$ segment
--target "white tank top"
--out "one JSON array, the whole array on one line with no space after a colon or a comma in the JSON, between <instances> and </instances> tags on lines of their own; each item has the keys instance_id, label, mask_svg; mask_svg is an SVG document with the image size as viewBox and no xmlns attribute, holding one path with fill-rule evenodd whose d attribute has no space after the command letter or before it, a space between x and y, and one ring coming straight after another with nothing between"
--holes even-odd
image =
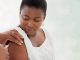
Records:
<instances>
[{"instance_id":1,"label":"white tank top","mask_svg":"<svg viewBox=\"0 0 80 60\"><path fill-rule=\"evenodd\" d=\"M29 58L29 60L54 60L53 47L53 45L50 39L52 39L48 37L50 36L48 35L46 30L43 29L43 30L45 34L46 39L45 40L40 47L34 47L26 34L20 27L16 27L15 29L23 36L25 45L26 46Z\"/></svg>"}]
</instances>

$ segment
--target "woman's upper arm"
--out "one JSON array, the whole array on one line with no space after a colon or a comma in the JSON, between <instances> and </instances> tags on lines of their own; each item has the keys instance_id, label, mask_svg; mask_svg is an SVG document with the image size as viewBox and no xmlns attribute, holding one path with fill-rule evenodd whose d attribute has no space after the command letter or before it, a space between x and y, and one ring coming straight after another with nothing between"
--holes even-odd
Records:
<instances>
[{"instance_id":1,"label":"woman's upper arm","mask_svg":"<svg viewBox=\"0 0 80 60\"><path fill-rule=\"evenodd\" d=\"M21 46L11 42L9 45L8 49L10 58L10 60L28 60L28 56L27 49L26 49L24 44L22 45Z\"/></svg>"}]
</instances>

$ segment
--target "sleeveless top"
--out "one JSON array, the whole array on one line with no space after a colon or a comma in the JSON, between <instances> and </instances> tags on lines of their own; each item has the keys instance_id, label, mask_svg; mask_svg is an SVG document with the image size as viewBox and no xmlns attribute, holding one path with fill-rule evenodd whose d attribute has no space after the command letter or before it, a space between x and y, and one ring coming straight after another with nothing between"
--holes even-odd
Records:
<instances>
[{"instance_id":1,"label":"sleeveless top","mask_svg":"<svg viewBox=\"0 0 80 60\"><path fill-rule=\"evenodd\" d=\"M25 45L27 49L29 60L54 60L53 47L53 45L50 39L51 39L49 36L47 31L43 29L43 30L45 34L46 39L45 40L41 45L40 47L34 47L31 42L27 35L20 27L16 27L15 29L23 36Z\"/></svg>"}]
</instances>

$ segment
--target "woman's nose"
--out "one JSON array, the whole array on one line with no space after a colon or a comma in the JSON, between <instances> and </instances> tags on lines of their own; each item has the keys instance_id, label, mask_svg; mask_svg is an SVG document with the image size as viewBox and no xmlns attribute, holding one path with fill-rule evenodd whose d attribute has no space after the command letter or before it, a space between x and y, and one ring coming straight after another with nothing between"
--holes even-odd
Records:
<instances>
[{"instance_id":1,"label":"woman's nose","mask_svg":"<svg viewBox=\"0 0 80 60\"><path fill-rule=\"evenodd\" d=\"M31 27L33 26L33 22L32 21L28 21L28 26Z\"/></svg>"}]
</instances>

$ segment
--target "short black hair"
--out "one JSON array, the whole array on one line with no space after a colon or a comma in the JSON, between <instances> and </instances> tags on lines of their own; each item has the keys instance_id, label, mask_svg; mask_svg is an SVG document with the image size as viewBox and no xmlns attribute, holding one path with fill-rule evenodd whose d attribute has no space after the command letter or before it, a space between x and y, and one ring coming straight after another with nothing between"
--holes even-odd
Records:
<instances>
[{"instance_id":1,"label":"short black hair","mask_svg":"<svg viewBox=\"0 0 80 60\"><path fill-rule=\"evenodd\" d=\"M42 9L44 13L45 17L46 16L47 4L46 0L22 0L20 8L20 13L22 9L25 5L26 6L33 7Z\"/></svg>"}]
</instances>

